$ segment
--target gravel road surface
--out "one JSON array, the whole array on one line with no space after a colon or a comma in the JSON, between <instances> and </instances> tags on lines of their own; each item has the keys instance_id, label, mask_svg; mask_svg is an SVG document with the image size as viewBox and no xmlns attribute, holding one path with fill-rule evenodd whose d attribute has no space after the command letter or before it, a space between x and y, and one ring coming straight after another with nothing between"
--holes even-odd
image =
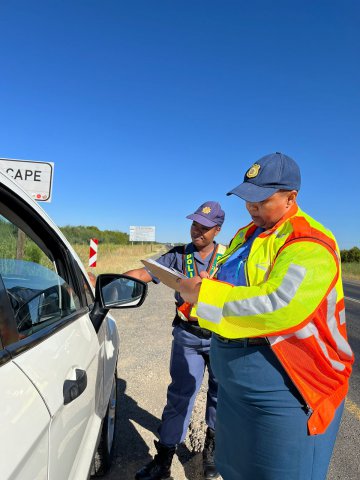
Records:
<instances>
[{"instance_id":1,"label":"gravel road surface","mask_svg":"<svg viewBox=\"0 0 360 480\"><path fill-rule=\"evenodd\" d=\"M112 314L116 318L120 337L120 353L118 365L118 376L119 414L117 428L118 438L113 465L110 472L103 478L107 480L133 480L135 472L152 458L155 452L154 441L157 437L157 430L166 398L166 392L170 377L168 372L172 334L171 322L174 315L174 302L172 290L162 284L157 285L149 284L149 293L144 305L135 309L113 310ZM203 385L198 395L185 444L179 448L174 458L172 473L174 480L203 480L201 451L205 434L204 409L206 398L206 388L207 376L205 375ZM349 437L354 429L354 420L350 414L345 411L329 473L328 480L354 480L359 478L356 456L346 454L353 442Z\"/></svg>"},{"instance_id":2,"label":"gravel road surface","mask_svg":"<svg viewBox=\"0 0 360 480\"><path fill-rule=\"evenodd\" d=\"M173 291L162 284L157 285L149 284L149 293L144 305L135 309L113 310L112 314L116 318L120 337L120 354L118 364L118 390L120 405L117 429L118 437L112 469L104 478L108 480L133 480L135 472L152 458L155 452L154 441L157 437L157 430L165 404L167 387L170 381L169 364L172 336L171 323L175 313ZM179 448L173 462L172 475L175 480L203 480L201 452L205 433L204 409L206 398L206 388L207 376L205 376L203 386L198 395L185 444Z\"/></svg>"}]
</instances>

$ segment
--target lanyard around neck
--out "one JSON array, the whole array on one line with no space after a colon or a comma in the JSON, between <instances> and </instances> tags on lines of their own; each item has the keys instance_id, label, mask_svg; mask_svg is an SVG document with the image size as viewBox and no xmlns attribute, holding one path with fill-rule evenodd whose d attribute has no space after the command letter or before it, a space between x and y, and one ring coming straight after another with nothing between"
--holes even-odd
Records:
<instances>
[{"instance_id":1,"label":"lanyard around neck","mask_svg":"<svg viewBox=\"0 0 360 480\"><path fill-rule=\"evenodd\" d=\"M196 263L193 252L191 253L186 253L186 247L185 245L184 250L183 262L184 274L189 278L199 275L198 269ZM219 258L222 254L218 253L218 249L219 245L217 245L214 249L210 260L208 266L206 270L210 277L213 273L215 269L216 263Z\"/></svg>"}]
</instances>

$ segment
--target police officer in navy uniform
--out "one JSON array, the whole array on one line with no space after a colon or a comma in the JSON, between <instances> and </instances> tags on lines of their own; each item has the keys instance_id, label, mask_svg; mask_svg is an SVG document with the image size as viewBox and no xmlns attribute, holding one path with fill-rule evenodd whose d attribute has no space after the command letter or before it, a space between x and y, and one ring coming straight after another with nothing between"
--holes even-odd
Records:
<instances>
[{"instance_id":1,"label":"police officer in navy uniform","mask_svg":"<svg viewBox=\"0 0 360 480\"><path fill-rule=\"evenodd\" d=\"M152 461L136 473L135 478L139 480L163 480L171 478L171 464L177 446L184 441L190 420L196 396L200 388L206 366L209 374L206 409L206 420L207 428L203 454L203 466L204 478L209 480L219 477L214 461L215 440L214 435L217 400L217 382L212 371L209 361L209 354L211 333L207 330L201 328L195 318L191 316L191 305L184 302L179 293L175 292L176 313L173 323L173 338L170 365L171 382L167 392L167 402L163 412L159 433L159 441L154 441L157 453ZM157 262L167 267L171 267L191 278L205 271L210 277L214 274L216 267L216 262L225 250L224 246L216 243L214 239L220 231L226 215L217 201L206 201L194 213L185 217L192 220L190 232L192 242L184 246L177 246L157 259ZM147 282L159 283L158 279L153 276L144 268L127 271L126 274Z\"/></svg>"}]
</instances>

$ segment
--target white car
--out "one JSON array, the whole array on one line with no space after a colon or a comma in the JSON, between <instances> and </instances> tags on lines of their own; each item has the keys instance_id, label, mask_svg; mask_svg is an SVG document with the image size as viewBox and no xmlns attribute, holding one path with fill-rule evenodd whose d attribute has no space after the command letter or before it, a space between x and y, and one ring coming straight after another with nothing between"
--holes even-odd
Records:
<instances>
[{"instance_id":1,"label":"white car","mask_svg":"<svg viewBox=\"0 0 360 480\"><path fill-rule=\"evenodd\" d=\"M114 444L116 412L116 372L119 344L119 337L114 319L108 314L109 308L131 308L141 305L146 295L146 284L122 275L98 275L95 296L86 272L75 252L60 231L38 204L34 201L8 176L0 171L0 427L2 438L0 452L1 480L80 480L89 478L91 474L104 474L110 465Z\"/></svg>"}]
</instances>

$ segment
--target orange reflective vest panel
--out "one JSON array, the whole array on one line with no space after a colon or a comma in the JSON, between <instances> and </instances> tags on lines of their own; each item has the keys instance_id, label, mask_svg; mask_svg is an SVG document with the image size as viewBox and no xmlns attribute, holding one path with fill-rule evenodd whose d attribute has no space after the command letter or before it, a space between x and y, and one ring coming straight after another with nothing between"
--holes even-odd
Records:
<instances>
[{"instance_id":1,"label":"orange reflective vest panel","mask_svg":"<svg viewBox=\"0 0 360 480\"><path fill-rule=\"evenodd\" d=\"M294 205L290 212L271 229L260 234L253 242L245 267L247 286L238 287L212 279L203 279L196 311L200 326L227 338L267 337L274 352L303 398L311 412L308 422L309 434L323 434L333 417L336 409L345 398L354 357L347 339L344 298L341 276L340 253L333 234ZM224 263L255 231L256 226L252 223L238 231L218 264Z\"/></svg>"},{"instance_id":2,"label":"orange reflective vest panel","mask_svg":"<svg viewBox=\"0 0 360 480\"><path fill-rule=\"evenodd\" d=\"M189 279L199 274L194 257L194 253L187 253L187 249L188 245L184 245L183 262L182 260L183 268L183 272ZM216 271L217 263L226 250L225 245L217 244L214 250L206 270L211 279ZM177 307L177 313L179 317L183 320L188 321L197 321L195 313L193 310L193 305L187 302L185 302Z\"/></svg>"}]
</instances>

